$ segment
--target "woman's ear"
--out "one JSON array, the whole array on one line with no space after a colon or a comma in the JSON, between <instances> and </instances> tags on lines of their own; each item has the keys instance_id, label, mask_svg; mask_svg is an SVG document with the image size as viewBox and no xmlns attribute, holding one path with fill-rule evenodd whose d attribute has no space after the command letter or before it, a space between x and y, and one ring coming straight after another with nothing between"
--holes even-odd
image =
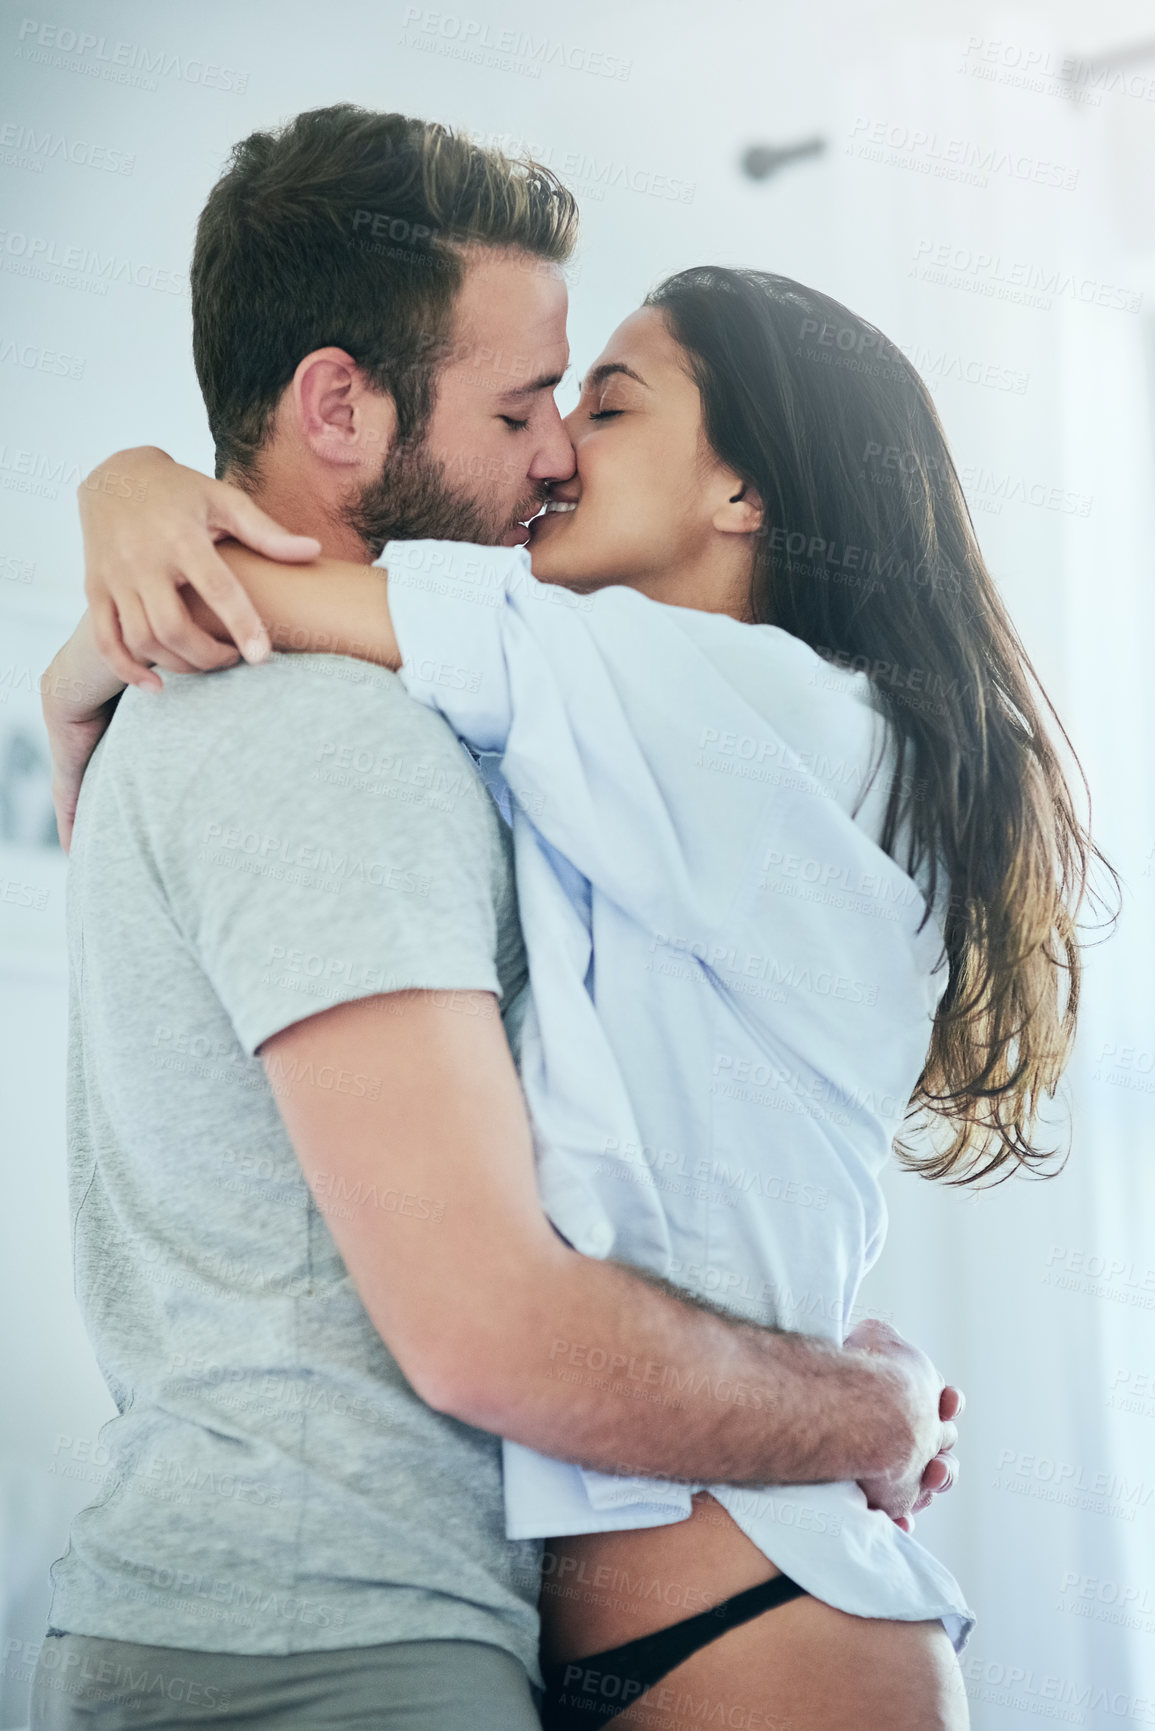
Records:
<instances>
[{"instance_id":1,"label":"woman's ear","mask_svg":"<svg viewBox=\"0 0 1155 1731\"><path fill-rule=\"evenodd\" d=\"M761 500L755 489L734 474L726 479L726 497L716 510L713 519L713 527L724 533L748 534L757 532L762 528L764 519L764 508Z\"/></svg>"}]
</instances>

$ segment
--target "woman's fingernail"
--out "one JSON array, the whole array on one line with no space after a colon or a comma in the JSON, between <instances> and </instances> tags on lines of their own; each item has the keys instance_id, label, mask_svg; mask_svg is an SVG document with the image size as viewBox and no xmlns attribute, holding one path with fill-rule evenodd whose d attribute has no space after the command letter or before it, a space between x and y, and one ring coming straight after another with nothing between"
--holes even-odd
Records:
<instances>
[{"instance_id":1,"label":"woman's fingernail","mask_svg":"<svg viewBox=\"0 0 1155 1731\"><path fill-rule=\"evenodd\" d=\"M243 651L246 660L250 662L260 662L268 658L271 647L267 636L261 634L248 641Z\"/></svg>"}]
</instances>

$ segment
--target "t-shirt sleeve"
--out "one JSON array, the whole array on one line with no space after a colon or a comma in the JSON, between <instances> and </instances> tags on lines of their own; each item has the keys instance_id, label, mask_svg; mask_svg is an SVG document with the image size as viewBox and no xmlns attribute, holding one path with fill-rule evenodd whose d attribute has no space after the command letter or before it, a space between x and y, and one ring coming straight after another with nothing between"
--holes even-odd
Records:
<instances>
[{"instance_id":1,"label":"t-shirt sleeve","mask_svg":"<svg viewBox=\"0 0 1155 1731\"><path fill-rule=\"evenodd\" d=\"M249 1055L277 1031L339 1003L408 989L501 991L496 965L495 836L497 829L472 762L443 720L413 703L394 676L377 671L343 679L288 657L276 657L264 667L232 670L234 685L203 713L178 808L153 824L157 866L176 916ZM154 807L172 798L172 785L156 792ZM361 664L325 658L336 670Z\"/></svg>"}]
</instances>

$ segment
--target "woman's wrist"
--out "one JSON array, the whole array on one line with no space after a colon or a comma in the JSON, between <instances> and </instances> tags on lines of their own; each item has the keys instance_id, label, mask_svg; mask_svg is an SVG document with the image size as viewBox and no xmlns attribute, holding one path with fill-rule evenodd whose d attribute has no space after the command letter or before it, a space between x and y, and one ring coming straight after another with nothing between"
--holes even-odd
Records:
<instances>
[{"instance_id":1,"label":"woman's wrist","mask_svg":"<svg viewBox=\"0 0 1155 1731\"><path fill-rule=\"evenodd\" d=\"M144 500L148 495L149 478L163 474L176 467L175 459L158 447L144 446L130 448L114 453L97 465L80 483L77 494L83 524L87 507L93 496L104 494L123 499Z\"/></svg>"},{"instance_id":2,"label":"woman's wrist","mask_svg":"<svg viewBox=\"0 0 1155 1731\"><path fill-rule=\"evenodd\" d=\"M275 650L291 653L324 653L345 655L396 670L402 664L388 609L386 573L382 568L323 557L306 565L288 565L270 561L233 541L220 542L217 550L246 590L259 613Z\"/></svg>"},{"instance_id":3,"label":"woman's wrist","mask_svg":"<svg viewBox=\"0 0 1155 1731\"><path fill-rule=\"evenodd\" d=\"M90 720L100 714L125 688L125 683L105 660L97 644L91 611L86 609L71 636L57 652L41 680L42 707L47 719L65 724Z\"/></svg>"}]
</instances>

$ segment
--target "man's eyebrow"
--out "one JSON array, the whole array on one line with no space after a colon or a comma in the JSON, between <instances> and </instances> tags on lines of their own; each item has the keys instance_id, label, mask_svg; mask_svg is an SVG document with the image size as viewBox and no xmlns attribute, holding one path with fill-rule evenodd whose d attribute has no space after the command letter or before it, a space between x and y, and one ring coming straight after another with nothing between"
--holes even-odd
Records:
<instances>
[{"instance_id":1,"label":"man's eyebrow","mask_svg":"<svg viewBox=\"0 0 1155 1731\"><path fill-rule=\"evenodd\" d=\"M650 388L642 377L626 364L619 362L607 362L593 368L582 383L581 390L595 389L610 376L623 375L632 379L646 388Z\"/></svg>"},{"instance_id":2,"label":"man's eyebrow","mask_svg":"<svg viewBox=\"0 0 1155 1731\"><path fill-rule=\"evenodd\" d=\"M556 388L562 381L564 374L560 373L546 374L533 381L519 386L514 386L501 393L502 399L515 399L525 397Z\"/></svg>"}]
</instances>

